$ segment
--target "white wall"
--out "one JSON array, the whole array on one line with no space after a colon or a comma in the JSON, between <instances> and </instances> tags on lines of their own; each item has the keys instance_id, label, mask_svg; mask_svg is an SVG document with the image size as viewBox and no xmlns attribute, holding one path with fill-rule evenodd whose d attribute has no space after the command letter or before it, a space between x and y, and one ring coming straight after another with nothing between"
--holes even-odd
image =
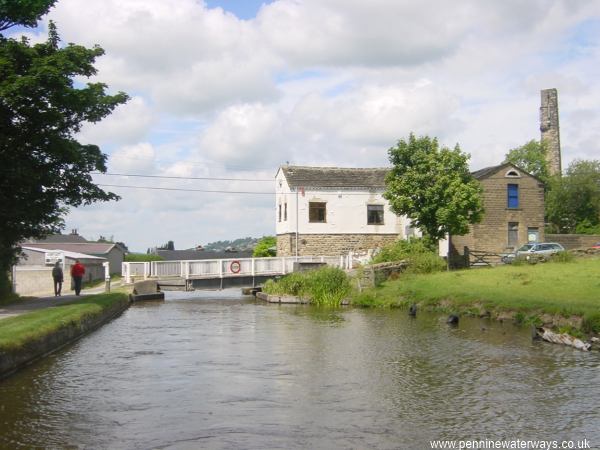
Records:
<instances>
[{"instance_id":1,"label":"white wall","mask_svg":"<svg viewBox=\"0 0 600 450\"><path fill-rule=\"evenodd\" d=\"M308 188L304 188L304 194L293 192L289 187L281 169L276 178L275 220L276 222L276 234L295 233L297 229L300 234L397 234L401 237L405 237L405 227L409 225L409 221L405 216L398 217L389 209L389 202L382 197L383 191L375 192L348 190L315 191ZM326 223L309 223L309 202L326 202ZM367 225L367 208L368 204L384 205L384 225ZM279 221L278 212L280 203L282 210L282 221ZM287 202L287 222L284 218L284 210ZM298 211L298 225L296 221L296 207ZM298 198L298 206L295 205Z\"/></svg>"}]
</instances>

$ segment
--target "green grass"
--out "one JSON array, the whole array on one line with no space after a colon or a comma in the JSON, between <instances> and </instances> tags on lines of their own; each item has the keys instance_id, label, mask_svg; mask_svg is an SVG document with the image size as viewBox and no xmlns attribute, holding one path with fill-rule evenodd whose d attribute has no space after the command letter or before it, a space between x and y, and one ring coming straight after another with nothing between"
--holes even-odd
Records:
<instances>
[{"instance_id":1,"label":"green grass","mask_svg":"<svg viewBox=\"0 0 600 450\"><path fill-rule=\"evenodd\" d=\"M145 262L158 261L162 261L165 259L158 255L151 254L137 253L128 253L124 258L124 262Z\"/></svg>"},{"instance_id":2,"label":"green grass","mask_svg":"<svg viewBox=\"0 0 600 450\"><path fill-rule=\"evenodd\" d=\"M297 296L310 299L312 304L327 306L338 306L343 299L350 294L351 290L350 280L342 269L330 267L324 267L317 270L302 272L296 272L285 276L278 281L268 280L263 287L263 291L268 294Z\"/></svg>"},{"instance_id":3,"label":"green grass","mask_svg":"<svg viewBox=\"0 0 600 450\"><path fill-rule=\"evenodd\" d=\"M127 294L123 292L117 292L83 297L72 302L58 306L39 310L13 317L0 320L0 351L15 350L27 345L27 343L41 338L69 324L78 324L85 318L96 315L118 302L127 300Z\"/></svg>"},{"instance_id":4,"label":"green grass","mask_svg":"<svg viewBox=\"0 0 600 450\"><path fill-rule=\"evenodd\" d=\"M99 279L91 281L84 281L82 284L82 289L87 289L104 285L106 281L103 277L102 279ZM122 276L118 273L114 273L110 275L111 282L113 282L121 280ZM63 286L64 288L64 283Z\"/></svg>"},{"instance_id":5,"label":"green grass","mask_svg":"<svg viewBox=\"0 0 600 450\"><path fill-rule=\"evenodd\" d=\"M483 308L488 311L512 311L529 320L538 314L547 313L569 317L573 315L582 316L584 330L589 331L600 332L600 259L581 259L570 262L539 263L534 265L504 266L492 268L467 270L420 275L403 275L399 280L385 282L380 288L369 290L354 296L352 304L364 306L403 306L415 301L425 305L441 305L462 310Z\"/></svg>"}]
</instances>

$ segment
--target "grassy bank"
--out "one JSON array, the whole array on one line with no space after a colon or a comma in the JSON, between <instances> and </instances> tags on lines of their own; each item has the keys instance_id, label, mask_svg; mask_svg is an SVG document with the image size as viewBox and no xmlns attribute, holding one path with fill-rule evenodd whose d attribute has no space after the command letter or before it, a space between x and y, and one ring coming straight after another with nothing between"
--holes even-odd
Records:
<instances>
[{"instance_id":1,"label":"grassy bank","mask_svg":"<svg viewBox=\"0 0 600 450\"><path fill-rule=\"evenodd\" d=\"M419 275L404 275L399 280L385 282L381 287L356 294L353 299L353 304L361 306L403 306L414 301L423 305L479 314L490 313L494 314L509 313L518 320L528 320L534 322L545 322L543 315L552 315L568 318L575 316L582 317L582 321L573 323L576 328L580 327L587 332L600 333L600 259L592 258L563 262L542 263L534 265L505 266L493 268L467 270Z\"/></svg>"},{"instance_id":2,"label":"grassy bank","mask_svg":"<svg viewBox=\"0 0 600 450\"><path fill-rule=\"evenodd\" d=\"M127 301L127 294L123 292L86 296L69 303L50 308L46 308L6 319L0 320L0 351L6 351L17 350L24 347L29 343L43 338L70 324L80 324L83 320L97 315L120 302Z\"/></svg>"}]
</instances>

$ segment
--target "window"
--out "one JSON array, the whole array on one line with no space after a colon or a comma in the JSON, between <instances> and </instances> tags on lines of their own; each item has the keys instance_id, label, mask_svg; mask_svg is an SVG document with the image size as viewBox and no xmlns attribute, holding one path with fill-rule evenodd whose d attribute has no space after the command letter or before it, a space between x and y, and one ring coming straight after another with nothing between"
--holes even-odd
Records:
<instances>
[{"instance_id":1,"label":"window","mask_svg":"<svg viewBox=\"0 0 600 450\"><path fill-rule=\"evenodd\" d=\"M507 187L508 208L518 208L519 206L519 185L517 184L508 184Z\"/></svg>"},{"instance_id":2,"label":"window","mask_svg":"<svg viewBox=\"0 0 600 450\"><path fill-rule=\"evenodd\" d=\"M367 225L380 225L384 224L384 209L383 205L367 205Z\"/></svg>"},{"instance_id":3,"label":"window","mask_svg":"<svg viewBox=\"0 0 600 450\"><path fill-rule=\"evenodd\" d=\"M529 227L527 232L528 240L529 243L535 243L539 241L539 229L536 227Z\"/></svg>"},{"instance_id":4,"label":"window","mask_svg":"<svg viewBox=\"0 0 600 450\"><path fill-rule=\"evenodd\" d=\"M288 202L284 203L284 219L282 220L287 221L287 203Z\"/></svg>"},{"instance_id":5,"label":"window","mask_svg":"<svg viewBox=\"0 0 600 450\"><path fill-rule=\"evenodd\" d=\"M282 208L280 203L278 206L278 221L281 222L282 220Z\"/></svg>"},{"instance_id":6,"label":"window","mask_svg":"<svg viewBox=\"0 0 600 450\"><path fill-rule=\"evenodd\" d=\"M309 222L318 223L326 223L326 202L309 202Z\"/></svg>"},{"instance_id":7,"label":"window","mask_svg":"<svg viewBox=\"0 0 600 450\"><path fill-rule=\"evenodd\" d=\"M519 223L515 222L509 222L508 225L508 247L512 247L515 248L518 244L518 229Z\"/></svg>"}]
</instances>

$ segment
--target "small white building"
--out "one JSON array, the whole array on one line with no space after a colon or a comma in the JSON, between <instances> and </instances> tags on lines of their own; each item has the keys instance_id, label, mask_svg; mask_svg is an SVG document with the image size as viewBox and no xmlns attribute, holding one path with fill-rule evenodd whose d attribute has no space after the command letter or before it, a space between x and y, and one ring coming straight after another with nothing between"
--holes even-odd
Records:
<instances>
[{"instance_id":1,"label":"small white building","mask_svg":"<svg viewBox=\"0 0 600 450\"><path fill-rule=\"evenodd\" d=\"M19 260L13 273L14 278L15 292L21 295L50 295L53 291L53 281L51 272L56 261L60 262L64 275L63 292L66 296L68 290L73 289L70 274L71 267L77 259L86 267L86 273L83 280L87 282L104 279L105 273L103 263L108 262L106 258L85 254L57 249L47 249L25 246L21 247L23 256Z\"/></svg>"},{"instance_id":2,"label":"small white building","mask_svg":"<svg viewBox=\"0 0 600 450\"><path fill-rule=\"evenodd\" d=\"M357 252L375 249L398 239L416 235L417 230L410 227L410 220L403 216L396 216L390 209L389 202L381 196L385 190L385 177L389 170L385 168L347 168L325 167L281 166L276 175L276 212L277 255L282 256L307 255L341 255L350 251Z\"/></svg>"}]
</instances>

